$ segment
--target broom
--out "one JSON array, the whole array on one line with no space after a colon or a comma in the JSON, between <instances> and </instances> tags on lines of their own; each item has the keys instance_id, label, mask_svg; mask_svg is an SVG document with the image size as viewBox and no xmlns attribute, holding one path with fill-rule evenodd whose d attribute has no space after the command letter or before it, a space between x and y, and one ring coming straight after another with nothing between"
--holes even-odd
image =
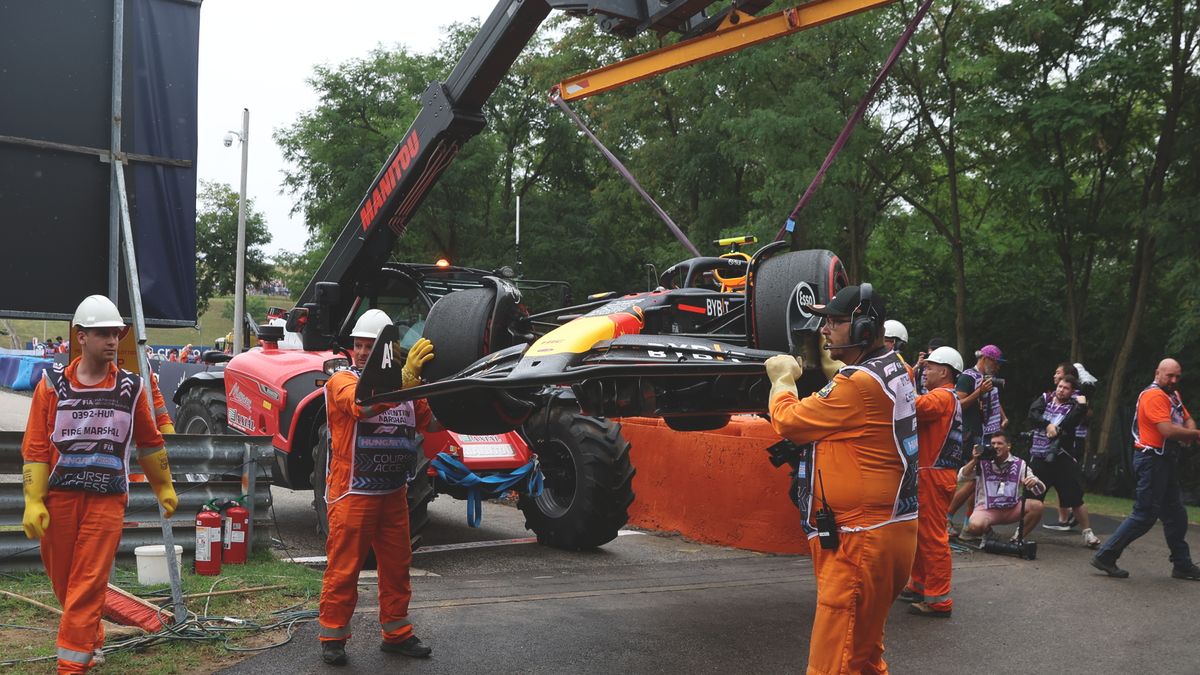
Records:
<instances>
[{"instance_id":1,"label":"broom","mask_svg":"<svg viewBox=\"0 0 1200 675\"><path fill-rule=\"evenodd\" d=\"M157 632L170 623L174 614L111 584L107 584L104 607L102 612L104 617L114 622L124 625L137 627L151 633Z\"/></svg>"}]
</instances>

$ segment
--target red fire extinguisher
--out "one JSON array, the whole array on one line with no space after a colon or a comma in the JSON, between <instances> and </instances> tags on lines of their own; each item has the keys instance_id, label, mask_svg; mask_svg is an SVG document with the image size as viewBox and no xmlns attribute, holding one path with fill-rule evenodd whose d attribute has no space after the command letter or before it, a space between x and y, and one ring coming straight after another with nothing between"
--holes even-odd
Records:
<instances>
[{"instance_id":1,"label":"red fire extinguisher","mask_svg":"<svg viewBox=\"0 0 1200 675\"><path fill-rule=\"evenodd\" d=\"M224 541L223 562L227 564L244 564L247 559L248 544L247 539L249 516L249 511L243 506L239 500L232 500L224 512Z\"/></svg>"},{"instance_id":2,"label":"red fire extinguisher","mask_svg":"<svg viewBox=\"0 0 1200 675\"><path fill-rule=\"evenodd\" d=\"M196 574L214 576L220 574L221 568L222 521L220 513L207 503L197 515L195 523L196 531L196 546L194 570Z\"/></svg>"}]
</instances>

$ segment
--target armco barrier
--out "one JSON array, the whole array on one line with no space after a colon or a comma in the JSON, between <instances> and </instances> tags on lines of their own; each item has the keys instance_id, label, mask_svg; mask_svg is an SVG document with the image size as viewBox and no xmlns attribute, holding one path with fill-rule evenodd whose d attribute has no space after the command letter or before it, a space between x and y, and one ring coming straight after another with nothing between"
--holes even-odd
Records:
<instances>
[{"instance_id":1,"label":"armco barrier","mask_svg":"<svg viewBox=\"0 0 1200 675\"><path fill-rule=\"evenodd\" d=\"M271 502L270 488L274 453L268 436L230 436L174 435L166 437L169 457L180 505L172 519L175 541L189 554L195 551L194 519L201 506L212 498L235 498L252 490L254 496L250 508L254 519L253 536L258 544L266 540L266 518ZM20 452L22 432L0 432L0 569L28 569L41 567L38 542L26 539L20 527L24 509L24 501L20 475L22 464ZM162 532L159 522L157 501L147 482L132 482L119 555L130 557L137 546L162 543Z\"/></svg>"},{"instance_id":2,"label":"armco barrier","mask_svg":"<svg viewBox=\"0 0 1200 675\"><path fill-rule=\"evenodd\" d=\"M791 481L788 469L771 466L765 449L780 440L767 421L756 417L734 417L726 427L712 432L676 432L659 419L631 418L621 419L623 434L632 444L631 459L637 470L633 485L636 497L630 509L630 525L654 530L676 531L696 541L770 553L809 553L808 545L799 523L798 511L787 496Z\"/></svg>"}]
</instances>

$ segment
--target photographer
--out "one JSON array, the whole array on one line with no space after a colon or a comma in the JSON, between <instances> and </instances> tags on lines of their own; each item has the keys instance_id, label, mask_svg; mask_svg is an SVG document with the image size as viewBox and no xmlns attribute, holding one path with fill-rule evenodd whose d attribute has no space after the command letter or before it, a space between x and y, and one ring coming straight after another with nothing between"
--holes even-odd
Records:
<instances>
[{"instance_id":1,"label":"photographer","mask_svg":"<svg viewBox=\"0 0 1200 675\"><path fill-rule=\"evenodd\" d=\"M1073 455L1076 427L1086 416L1088 409L1086 397L1077 393L1078 380L1070 374L1064 374L1058 381L1054 391L1041 394L1034 399L1029 410L1029 418L1032 424L1031 467L1048 485L1056 490L1060 509L1072 509L1075 517L1084 528L1082 533L1084 545L1090 548L1099 547L1100 541L1091 528L1087 509L1083 502L1083 476L1079 463ZM1047 529L1068 531L1071 525L1061 521L1056 524L1045 523ZM1044 494L1039 499L1044 501Z\"/></svg>"},{"instance_id":2,"label":"photographer","mask_svg":"<svg viewBox=\"0 0 1200 675\"><path fill-rule=\"evenodd\" d=\"M991 437L990 449L978 444L972 451L972 459L959 470L959 481L975 480L975 508L966 527L966 533L974 538L982 537L992 525L1016 523L1020 518L1022 497L1018 488L1018 483L1032 494L1044 494L1046 487L1021 459L1011 455L1011 442L1007 433L1002 431ZM1041 518L1043 506L1041 501L1033 500L1026 504L1024 532L1031 532Z\"/></svg>"},{"instance_id":3,"label":"photographer","mask_svg":"<svg viewBox=\"0 0 1200 675\"><path fill-rule=\"evenodd\" d=\"M994 345L987 345L976 352L977 361L974 366L965 370L957 379L956 386L963 413L963 447L972 447L986 441L1007 426L1008 421L1000 403L999 389L1005 381L995 376L1004 360L1000 349ZM953 535L953 517L969 499L973 491L968 481L960 485L950 504L947 514L949 527Z\"/></svg>"}]
</instances>

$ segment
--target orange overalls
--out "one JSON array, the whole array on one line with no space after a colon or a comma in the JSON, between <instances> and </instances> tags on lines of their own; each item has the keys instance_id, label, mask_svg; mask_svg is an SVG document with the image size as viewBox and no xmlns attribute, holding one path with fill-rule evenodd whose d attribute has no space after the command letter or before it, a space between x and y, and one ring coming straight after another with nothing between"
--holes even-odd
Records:
<instances>
[{"instance_id":1,"label":"orange overalls","mask_svg":"<svg viewBox=\"0 0 1200 675\"><path fill-rule=\"evenodd\" d=\"M918 492L919 496L918 543L909 590L923 596L929 606L937 610L951 610L953 603L950 596L951 588L952 561L944 515L955 492L958 468L962 465L961 408L953 386L948 384L916 398L918 426L919 454Z\"/></svg>"},{"instance_id":2,"label":"orange overalls","mask_svg":"<svg viewBox=\"0 0 1200 675\"><path fill-rule=\"evenodd\" d=\"M819 392L799 401L790 391L777 396L769 403L773 427L782 436L798 444L814 443L811 481L819 471L820 480L814 483L814 504L819 504L823 486L824 500L835 513L840 532L840 546L835 550L823 549L814 534L809 535L817 587L817 603L809 652L808 673L886 673L883 639L887 613L909 576L916 546L915 503L905 504L903 515L897 516L902 485L906 480L906 461L900 457L894 432L894 403L877 380L863 370L843 369ZM913 388L906 371L901 370L906 387ZM909 451L915 463L915 446Z\"/></svg>"},{"instance_id":3,"label":"orange overalls","mask_svg":"<svg viewBox=\"0 0 1200 675\"><path fill-rule=\"evenodd\" d=\"M109 574L120 542L128 493L103 494L85 489L61 489L51 484L45 504L50 516L49 526L41 542L41 556L55 594L63 609L57 640L59 673L82 673L88 670L94 651L105 644L101 616ZM59 398L45 375L34 390L22 450L24 463L44 462L55 468L61 456L51 440L56 428ZM141 455L157 452L165 445L151 412L146 389L142 386L135 405L132 428L133 442ZM74 375L80 359L75 359L64 371L65 378L75 390L112 390L117 383L117 366L111 363L107 377L95 385L85 386ZM125 459L126 476L129 463L128 452Z\"/></svg>"},{"instance_id":4,"label":"orange overalls","mask_svg":"<svg viewBox=\"0 0 1200 675\"><path fill-rule=\"evenodd\" d=\"M326 482L326 495L329 532L326 540L327 562L319 605L319 640L346 640L351 636L350 623L358 599L357 586L358 576L372 548L377 561L381 632L385 642L402 642L414 633L407 616L411 593L409 570L412 558L405 478L364 478L360 484L371 486L377 479L382 489L352 488L356 447L362 423L377 419L364 417L354 399L358 376L351 371L339 371L332 376L326 385L327 416L331 441ZM424 400L418 400L412 407L412 418L407 420L408 429L426 430L433 416ZM379 430L380 437L403 430Z\"/></svg>"}]
</instances>

